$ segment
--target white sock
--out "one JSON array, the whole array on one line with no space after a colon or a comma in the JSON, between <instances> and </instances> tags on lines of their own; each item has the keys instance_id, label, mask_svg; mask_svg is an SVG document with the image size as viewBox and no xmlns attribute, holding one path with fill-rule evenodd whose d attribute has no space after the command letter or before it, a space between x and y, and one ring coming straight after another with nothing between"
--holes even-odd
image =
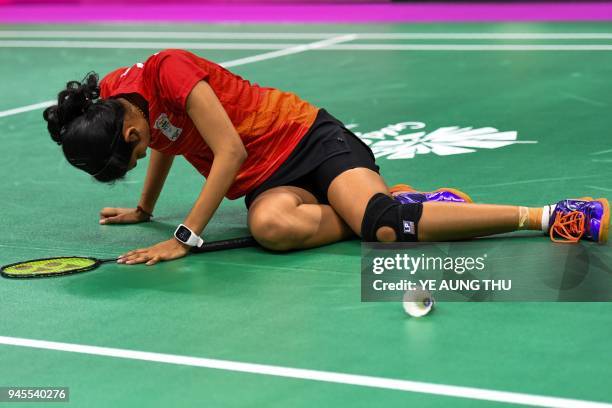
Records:
<instances>
[{"instance_id":1,"label":"white sock","mask_svg":"<svg viewBox=\"0 0 612 408\"><path fill-rule=\"evenodd\" d=\"M550 204L552 205L547 205L543 207L542 216L541 226L542 230L544 233L548 233L549 229L549 225L550 219L556 207L556 204Z\"/></svg>"}]
</instances>

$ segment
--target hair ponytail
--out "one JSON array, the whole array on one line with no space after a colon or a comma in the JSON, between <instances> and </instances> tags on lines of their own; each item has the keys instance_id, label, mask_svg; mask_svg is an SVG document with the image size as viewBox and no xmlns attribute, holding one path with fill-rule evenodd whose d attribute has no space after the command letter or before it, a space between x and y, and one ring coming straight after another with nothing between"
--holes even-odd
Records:
<instances>
[{"instance_id":1,"label":"hair ponytail","mask_svg":"<svg viewBox=\"0 0 612 408\"><path fill-rule=\"evenodd\" d=\"M66 84L66 88L58 94L58 104L48 108L42 113L52 139L58 144L62 146L63 152L70 164L90 174L99 181L110 182L123 177L127 171L133 147L123 139L122 133L125 110L123 106L119 101L111 99L105 100L99 100L100 90L98 83L98 75L94 72L89 72L82 82L71 81Z\"/></svg>"}]
</instances>

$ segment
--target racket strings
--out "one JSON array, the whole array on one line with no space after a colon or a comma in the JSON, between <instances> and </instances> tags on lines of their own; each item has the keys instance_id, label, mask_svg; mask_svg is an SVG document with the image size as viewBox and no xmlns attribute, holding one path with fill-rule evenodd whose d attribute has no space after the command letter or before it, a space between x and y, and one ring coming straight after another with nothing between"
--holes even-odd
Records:
<instances>
[{"instance_id":1,"label":"racket strings","mask_svg":"<svg viewBox=\"0 0 612 408\"><path fill-rule=\"evenodd\" d=\"M56 258L52 258L29 261L6 266L2 270L2 274L9 277L29 277L57 275L86 270L96 266L98 261L92 258L78 257L60 257Z\"/></svg>"}]
</instances>

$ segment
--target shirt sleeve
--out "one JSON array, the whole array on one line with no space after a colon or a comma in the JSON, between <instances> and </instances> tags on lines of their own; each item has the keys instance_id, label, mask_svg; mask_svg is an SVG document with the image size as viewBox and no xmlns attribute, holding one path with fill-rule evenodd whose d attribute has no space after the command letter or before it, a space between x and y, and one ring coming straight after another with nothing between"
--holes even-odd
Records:
<instances>
[{"instance_id":1,"label":"shirt sleeve","mask_svg":"<svg viewBox=\"0 0 612 408\"><path fill-rule=\"evenodd\" d=\"M198 57L191 53L181 50L167 50L158 54L157 81L159 98L160 97L163 103L171 109L180 112L184 112L186 106L187 98L197 83L202 80L208 80L209 74L204 68L197 63Z\"/></svg>"}]
</instances>

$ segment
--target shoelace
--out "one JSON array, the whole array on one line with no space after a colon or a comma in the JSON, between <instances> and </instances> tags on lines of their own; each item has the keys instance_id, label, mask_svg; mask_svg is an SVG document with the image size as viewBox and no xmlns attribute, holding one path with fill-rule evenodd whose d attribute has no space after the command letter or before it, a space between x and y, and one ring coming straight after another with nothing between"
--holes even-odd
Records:
<instances>
[{"instance_id":1,"label":"shoelace","mask_svg":"<svg viewBox=\"0 0 612 408\"><path fill-rule=\"evenodd\" d=\"M561 212L557 212L554 223L553 224L549 231L551 240L558 243L577 243L585 233L585 215L581 212L577 211L573 211L566 214L561 214ZM558 239L556 236L562 237Z\"/></svg>"}]
</instances>

